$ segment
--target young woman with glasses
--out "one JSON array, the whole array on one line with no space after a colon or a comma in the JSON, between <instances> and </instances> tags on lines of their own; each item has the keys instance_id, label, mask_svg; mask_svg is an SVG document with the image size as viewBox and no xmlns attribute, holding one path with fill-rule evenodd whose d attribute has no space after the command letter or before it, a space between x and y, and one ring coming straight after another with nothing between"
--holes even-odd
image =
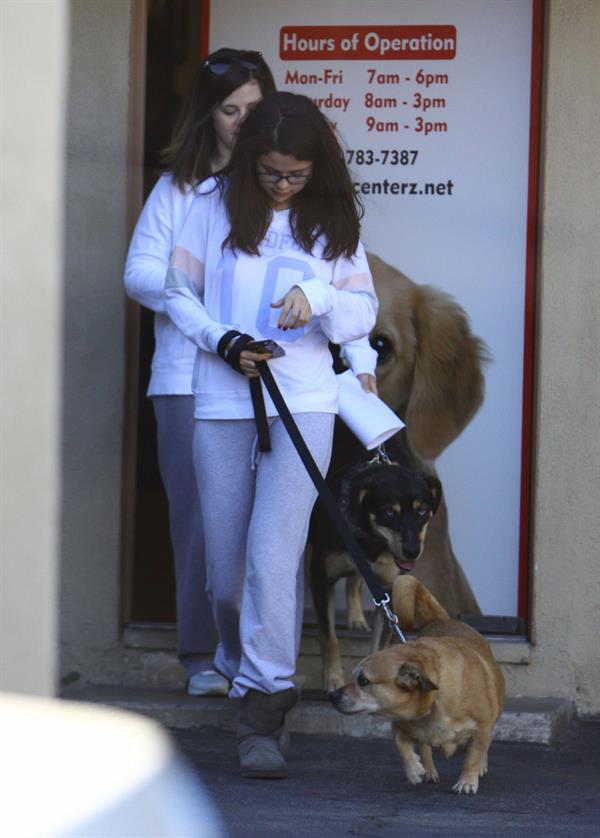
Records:
<instances>
[{"instance_id":1,"label":"young woman with glasses","mask_svg":"<svg viewBox=\"0 0 600 838\"><path fill-rule=\"evenodd\" d=\"M359 211L342 151L327 120L309 98L281 92L268 95L252 109L242 124L228 166L216 176L216 188L197 194L175 248L166 280L167 313L198 350L193 379L195 410L194 457L203 510L208 586L219 635L215 666L232 684L229 696L240 699L237 732L242 775L253 777L286 777L287 771L281 745L285 715L298 699L293 681L302 623L304 546L316 492L268 396L264 393L271 451L257 444L257 424L249 381L257 381L256 361L270 359L270 369L320 470L327 472L339 392L327 342L343 343L367 336L375 322L377 303L365 254L359 239ZM274 340L286 353L256 351L251 340Z\"/></svg>"},{"instance_id":2,"label":"young woman with glasses","mask_svg":"<svg viewBox=\"0 0 600 838\"><path fill-rule=\"evenodd\" d=\"M125 283L127 293L138 302L154 311L155 349L148 392L156 415L159 467L168 498L171 540L175 563L178 653L187 673L187 689L192 695L227 694L228 682L213 670L213 657L217 635L205 588L205 567L201 517L191 453L194 418L194 404L191 383L196 347L177 330L166 312L164 292L165 275L174 245L178 238L195 193L202 181L227 164L240 125L250 109L264 96L275 89L272 73L259 52L221 49L207 57L198 70L164 156L167 170L159 179L148 199L134 232L126 264Z\"/></svg>"}]
</instances>

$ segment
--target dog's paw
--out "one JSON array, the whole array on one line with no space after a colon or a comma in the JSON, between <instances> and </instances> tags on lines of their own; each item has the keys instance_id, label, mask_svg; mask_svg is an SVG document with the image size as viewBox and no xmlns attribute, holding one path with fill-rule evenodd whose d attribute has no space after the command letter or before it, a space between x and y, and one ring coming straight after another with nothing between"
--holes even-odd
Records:
<instances>
[{"instance_id":1,"label":"dog's paw","mask_svg":"<svg viewBox=\"0 0 600 838\"><path fill-rule=\"evenodd\" d=\"M480 770L479 773L479 777L483 777L487 774L488 770L488 767L487 758L486 758L482 765Z\"/></svg>"},{"instance_id":2,"label":"dog's paw","mask_svg":"<svg viewBox=\"0 0 600 838\"><path fill-rule=\"evenodd\" d=\"M342 672L332 672L324 676L324 688L325 692L329 693L334 691L344 686L345 682Z\"/></svg>"},{"instance_id":3,"label":"dog's paw","mask_svg":"<svg viewBox=\"0 0 600 838\"><path fill-rule=\"evenodd\" d=\"M453 786L452 791L457 794L476 794L478 789L478 777L470 775L461 775L457 783Z\"/></svg>"},{"instance_id":4,"label":"dog's paw","mask_svg":"<svg viewBox=\"0 0 600 838\"><path fill-rule=\"evenodd\" d=\"M356 615L348 618L347 625L348 629L353 630L365 631L366 632L370 631L371 629L367 621L363 615Z\"/></svg>"},{"instance_id":5,"label":"dog's paw","mask_svg":"<svg viewBox=\"0 0 600 838\"><path fill-rule=\"evenodd\" d=\"M416 759L416 760L405 766L405 774L407 779L410 784L415 785L424 782L427 777L427 773L420 760Z\"/></svg>"},{"instance_id":6,"label":"dog's paw","mask_svg":"<svg viewBox=\"0 0 600 838\"><path fill-rule=\"evenodd\" d=\"M432 771L425 771L424 782L429 783L439 783L439 775L436 769L434 767Z\"/></svg>"}]
</instances>

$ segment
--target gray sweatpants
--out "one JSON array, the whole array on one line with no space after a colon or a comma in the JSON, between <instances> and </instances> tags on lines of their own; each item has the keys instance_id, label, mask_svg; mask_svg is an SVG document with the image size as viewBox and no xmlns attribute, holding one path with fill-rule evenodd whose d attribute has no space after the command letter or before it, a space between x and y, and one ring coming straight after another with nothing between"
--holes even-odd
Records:
<instances>
[{"instance_id":1,"label":"gray sweatpants","mask_svg":"<svg viewBox=\"0 0 600 838\"><path fill-rule=\"evenodd\" d=\"M217 643L217 633L206 589L206 575L200 503L193 460L194 396L153 396L152 401L156 419L159 466L168 501L170 533L175 565L178 653L189 677L197 672L212 668L214 650Z\"/></svg>"},{"instance_id":2,"label":"gray sweatpants","mask_svg":"<svg viewBox=\"0 0 600 838\"><path fill-rule=\"evenodd\" d=\"M278 417L270 422L272 452L257 453L255 420L197 420L194 438L194 457L203 513L207 569L207 582L220 640L215 659L216 668L233 681L230 697L242 697L249 688L272 694L292 687L302 628L304 586L303 557L310 516L317 492ZM300 413L294 418L321 472L325 475L331 455L334 415L322 413Z\"/></svg>"}]
</instances>

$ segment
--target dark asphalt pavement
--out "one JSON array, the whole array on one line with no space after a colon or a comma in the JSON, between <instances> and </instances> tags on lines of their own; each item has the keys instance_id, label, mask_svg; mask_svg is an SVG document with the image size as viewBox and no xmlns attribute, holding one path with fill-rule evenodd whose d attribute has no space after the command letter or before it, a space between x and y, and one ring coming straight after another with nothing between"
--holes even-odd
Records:
<instances>
[{"instance_id":1,"label":"dark asphalt pavement","mask_svg":"<svg viewBox=\"0 0 600 838\"><path fill-rule=\"evenodd\" d=\"M461 755L445 760L440 754L434 755L441 781L439 785L410 786L405 780L401 764L391 740L370 740L325 736L294 735L288 762L291 776L286 780L246 780L238 776L237 752L232 734L209 730L178 730L172 732L182 751L195 766L222 815L233 838L299 838L317 836L398 836L402 838L443 836L600 836L600 720L575 722L568 737L557 747L510 743L493 743L489 754L489 773L481 782L477 796L456 796L449 791L460 773Z\"/></svg>"}]
</instances>

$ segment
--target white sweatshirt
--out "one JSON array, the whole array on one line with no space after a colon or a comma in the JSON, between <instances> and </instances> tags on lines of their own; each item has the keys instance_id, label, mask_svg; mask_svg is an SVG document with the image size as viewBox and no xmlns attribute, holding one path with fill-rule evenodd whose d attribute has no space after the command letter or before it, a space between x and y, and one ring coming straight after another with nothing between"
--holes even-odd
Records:
<instances>
[{"instance_id":1,"label":"white sweatshirt","mask_svg":"<svg viewBox=\"0 0 600 838\"><path fill-rule=\"evenodd\" d=\"M230 329L236 329L259 339L274 339L284 347L286 356L270 361L270 367L291 412L337 412L338 389L327 341L346 343L368 335L375 322L377 302L364 250L361 244L353 259L340 258L332 262L322 259L323 243L317 242L309 255L292 240L288 210L275 212L257 257L221 247L229 232L229 222L219 189L197 196L191 207L172 256L166 284L167 312L177 326L198 348L192 384L196 419L246 419L254 416L247 378L232 369L215 353L220 338ZM284 332L277 327L280 310L270 307L294 286L300 286L310 304L313 317L305 327ZM276 410L265 391L265 403L269 417L276 415Z\"/></svg>"},{"instance_id":2,"label":"white sweatshirt","mask_svg":"<svg viewBox=\"0 0 600 838\"><path fill-rule=\"evenodd\" d=\"M149 196L138 221L131 241L126 264L124 280L127 294L141 304L155 312L154 324L155 348L147 396L170 395L190 395L192 391L191 383L197 347L177 329L166 312L165 280L170 258L185 221L196 192L210 191L215 187L213 178L193 190L189 187L183 194L168 173L161 176ZM374 374L377 356L365 337L342 346L342 355L356 374L365 373Z\"/></svg>"}]
</instances>

